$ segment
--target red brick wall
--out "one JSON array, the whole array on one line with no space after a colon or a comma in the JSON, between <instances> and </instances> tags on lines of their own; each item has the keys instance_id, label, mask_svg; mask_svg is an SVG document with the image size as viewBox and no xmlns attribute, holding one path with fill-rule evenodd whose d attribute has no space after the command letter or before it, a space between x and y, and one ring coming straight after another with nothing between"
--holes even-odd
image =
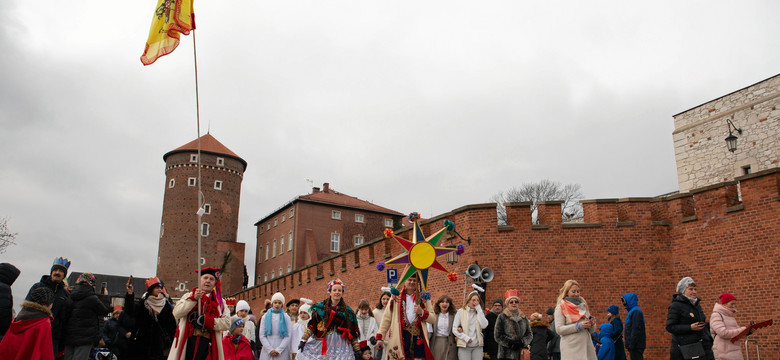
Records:
<instances>
[{"instance_id":1,"label":"red brick wall","mask_svg":"<svg viewBox=\"0 0 780 360\"><path fill-rule=\"evenodd\" d=\"M422 226L425 234L429 235L441 228L445 219L454 220L457 231L473 241L455 265L446 264L444 255L439 259L447 269L456 271L460 279L450 283L443 272L432 270L429 290L435 298L442 294L451 295L459 307L463 301L465 268L475 261L494 270L497 278L487 285L487 300L501 297L504 291L511 288L520 290L523 312L541 312L554 304L560 287L568 279L579 280L592 311L600 322L606 320L606 308L612 304L620 305L620 294L637 292L646 320L648 342L647 359L667 359L670 336L665 330L666 311L678 279L691 275L697 282L703 308L708 318L718 294L725 291L734 293L739 300L737 320L741 324L773 318L772 304L777 302L774 280L780 270L780 229L778 225L780 176L777 169L738 178L742 199L741 205L733 201L736 183L726 183L671 197L588 200L584 205L586 223L560 223L560 204L552 202L540 205L540 223L532 225L529 203L507 204L508 226L497 226L495 203L465 206L427 221ZM347 252L343 255L315 263L288 276L261 284L236 296L249 300L254 309L260 309L262 302L276 291L282 291L288 299L306 297L318 301L324 299L327 282L336 276L347 282L345 300L354 307L363 297L375 305L386 277L375 269L376 263L389 257L385 250L388 243L390 253L396 255L403 251L393 240L377 239L369 244ZM765 357L780 354L780 334L772 328L754 334ZM442 241L440 245L457 244L459 239L453 237ZM408 231L396 231L400 236L410 238Z\"/></svg>"},{"instance_id":2,"label":"red brick wall","mask_svg":"<svg viewBox=\"0 0 780 360\"><path fill-rule=\"evenodd\" d=\"M186 289L190 290L197 285L197 275L194 271L198 268L197 249L198 228L196 212L198 208L197 186L188 186L188 178L193 177L197 178L197 163L190 163L190 155L195 153L185 152L169 155L166 160L166 171L165 190L161 223L165 225L159 241L157 275L176 298L183 293L178 291L178 283L186 283ZM234 259L229 270L223 279L223 290L227 293L241 290L243 281L244 245L236 243L242 176L245 167L239 160L225 156L218 156L224 159L224 166L216 167L217 155L202 152L202 190L206 204L211 204L211 213L203 215L202 221L209 224L209 235L202 238L202 256L206 261L206 266L220 267L224 252L230 247L233 251ZM214 180L222 180L222 190L214 190ZM173 189L168 186L170 179L176 179ZM235 243L228 245L219 242ZM240 267L240 271L236 271L236 267Z\"/></svg>"}]
</instances>

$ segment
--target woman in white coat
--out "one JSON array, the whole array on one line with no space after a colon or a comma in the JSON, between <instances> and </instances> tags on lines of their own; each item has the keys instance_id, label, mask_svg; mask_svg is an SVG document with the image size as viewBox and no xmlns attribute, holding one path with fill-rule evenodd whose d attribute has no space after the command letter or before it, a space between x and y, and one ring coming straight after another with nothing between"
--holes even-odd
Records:
<instances>
[{"instance_id":1,"label":"woman in white coat","mask_svg":"<svg viewBox=\"0 0 780 360\"><path fill-rule=\"evenodd\" d=\"M555 329L560 337L560 342L561 358L568 360L596 360L597 356L591 338L591 334L593 331L593 321L586 302L580 295L580 287L577 281L573 280L567 280L561 289L558 297L554 315Z\"/></svg>"},{"instance_id":2,"label":"woman in white coat","mask_svg":"<svg viewBox=\"0 0 780 360\"><path fill-rule=\"evenodd\" d=\"M260 341L262 342L261 360L288 360L290 357L291 335L292 329L291 319L282 309L285 302L284 296L278 292L272 296L271 308L262 316L259 328Z\"/></svg>"},{"instance_id":3,"label":"woman in white coat","mask_svg":"<svg viewBox=\"0 0 780 360\"><path fill-rule=\"evenodd\" d=\"M458 357L459 360L479 360L483 358L483 351L484 341L482 335L482 330L487 327L488 322L480 304L481 300L477 290L467 295L467 299L462 309L459 309L454 319L452 329L453 334L457 337Z\"/></svg>"}]
</instances>

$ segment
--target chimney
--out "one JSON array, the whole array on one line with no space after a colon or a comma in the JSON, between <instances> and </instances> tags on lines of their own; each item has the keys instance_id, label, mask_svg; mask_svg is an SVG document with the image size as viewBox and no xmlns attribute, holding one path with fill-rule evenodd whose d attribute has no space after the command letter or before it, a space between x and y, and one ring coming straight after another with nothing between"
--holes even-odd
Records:
<instances>
[{"instance_id":1,"label":"chimney","mask_svg":"<svg viewBox=\"0 0 780 360\"><path fill-rule=\"evenodd\" d=\"M320 191L320 188L318 187L313 187L312 189L312 193L316 193Z\"/></svg>"},{"instance_id":2,"label":"chimney","mask_svg":"<svg viewBox=\"0 0 780 360\"><path fill-rule=\"evenodd\" d=\"M329 183L324 183L323 186L323 191L327 193L328 191L329 193Z\"/></svg>"}]
</instances>

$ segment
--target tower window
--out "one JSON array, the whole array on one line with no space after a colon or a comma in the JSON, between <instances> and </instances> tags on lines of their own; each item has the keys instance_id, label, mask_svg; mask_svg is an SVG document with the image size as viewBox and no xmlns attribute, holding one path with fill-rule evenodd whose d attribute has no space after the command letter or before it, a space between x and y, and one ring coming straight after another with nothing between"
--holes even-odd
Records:
<instances>
[{"instance_id":1,"label":"tower window","mask_svg":"<svg viewBox=\"0 0 780 360\"><path fill-rule=\"evenodd\" d=\"M198 162L198 155L196 154L191 154L190 158L190 162L194 163Z\"/></svg>"},{"instance_id":2,"label":"tower window","mask_svg":"<svg viewBox=\"0 0 780 360\"><path fill-rule=\"evenodd\" d=\"M216 165L219 166L224 166L224 158L218 157L217 157L216 161Z\"/></svg>"},{"instance_id":3,"label":"tower window","mask_svg":"<svg viewBox=\"0 0 780 360\"><path fill-rule=\"evenodd\" d=\"M175 184L175 178L174 180L173 178L169 180L169 182L168 187L170 188L174 188Z\"/></svg>"},{"instance_id":4,"label":"tower window","mask_svg":"<svg viewBox=\"0 0 780 360\"><path fill-rule=\"evenodd\" d=\"M209 224L207 223L202 223L201 234L204 237L209 235Z\"/></svg>"},{"instance_id":5,"label":"tower window","mask_svg":"<svg viewBox=\"0 0 780 360\"><path fill-rule=\"evenodd\" d=\"M188 186L196 186L197 184L197 178L193 177L189 177L191 178L188 178Z\"/></svg>"},{"instance_id":6,"label":"tower window","mask_svg":"<svg viewBox=\"0 0 780 360\"><path fill-rule=\"evenodd\" d=\"M336 233L332 233L331 235L330 250L332 252L339 252L340 248L340 234Z\"/></svg>"},{"instance_id":7,"label":"tower window","mask_svg":"<svg viewBox=\"0 0 780 360\"><path fill-rule=\"evenodd\" d=\"M752 173L751 166L749 165L745 165L747 166L742 166L742 169L743 175L747 175Z\"/></svg>"},{"instance_id":8,"label":"tower window","mask_svg":"<svg viewBox=\"0 0 780 360\"><path fill-rule=\"evenodd\" d=\"M333 210L332 213L332 219L340 220L341 218L341 212L339 211Z\"/></svg>"},{"instance_id":9,"label":"tower window","mask_svg":"<svg viewBox=\"0 0 780 360\"><path fill-rule=\"evenodd\" d=\"M179 283L178 290L181 291L185 291L186 289L186 285L183 283Z\"/></svg>"},{"instance_id":10,"label":"tower window","mask_svg":"<svg viewBox=\"0 0 780 360\"><path fill-rule=\"evenodd\" d=\"M206 263L206 259L202 257L200 259L200 265L205 265Z\"/></svg>"},{"instance_id":11,"label":"tower window","mask_svg":"<svg viewBox=\"0 0 780 360\"><path fill-rule=\"evenodd\" d=\"M204 214L210 214L211 212L211 205L209 204L204 204Z\"/></svg>"},{"instance_id":12,"label":"tower window","mask_svg":"<svg viewBox=\"0 0 780 360\"><path fill-rule=\"evenodd\" d=\"M223 182L219 180L215 180L214 185L214 189L218 190L222 190L222 188Z\"/></svg>"}]
</instances>

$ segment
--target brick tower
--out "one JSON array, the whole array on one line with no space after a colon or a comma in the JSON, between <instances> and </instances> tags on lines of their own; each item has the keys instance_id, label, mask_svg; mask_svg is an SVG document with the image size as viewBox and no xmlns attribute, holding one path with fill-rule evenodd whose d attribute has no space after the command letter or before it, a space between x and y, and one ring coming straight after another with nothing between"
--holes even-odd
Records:
<instances>
[{"instance_id":1,"label":"brick tower","mask_svg":"<svg viewBox=\"0 0 780 360\"><path fill-rule=\"evenodd\" d=\"M226 253L230 250L231 258L222 277L222 290L225 295L242 289L245 244L237 242L237 232L241 184L247 163L209 134L200 137L202 190L205 205L201 229L198 228L198 170L197 139L169 152L164 155L166 180L157 263L157 275L164 282L172 297L179 298L184 293L197 286L197 265L220 268L223 263ZM198 231L202 232L201 259L197 261Z\"/></svg>"}]
</instances>

